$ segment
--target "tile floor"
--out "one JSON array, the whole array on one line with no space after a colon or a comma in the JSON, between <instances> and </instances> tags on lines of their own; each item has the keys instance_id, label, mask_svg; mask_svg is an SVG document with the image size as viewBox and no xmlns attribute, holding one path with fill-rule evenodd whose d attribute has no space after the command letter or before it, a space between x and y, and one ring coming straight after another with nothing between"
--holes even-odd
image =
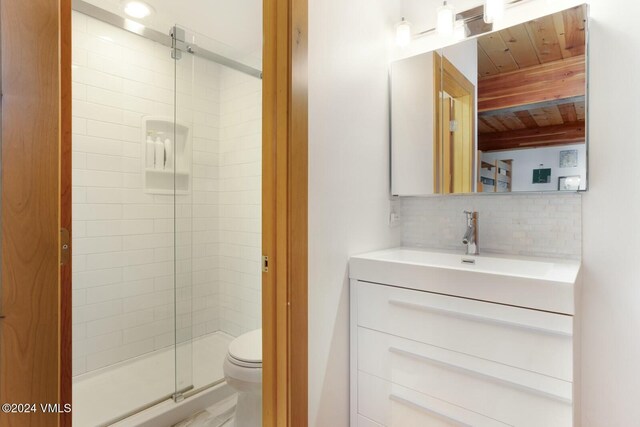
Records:
<instances>
[{"instance_id":1,"label":"tile floor","mask_svg":"<svg viewBox=\"0 0 640 427\"><path fill-rule=\"evenodd\" d=\"M205 410L196 414L188 419L177 424L173 427L234 427L233 416L236 403L236 395L234 395L221 402L208 408Z\"/></svg>"}]
</instances>

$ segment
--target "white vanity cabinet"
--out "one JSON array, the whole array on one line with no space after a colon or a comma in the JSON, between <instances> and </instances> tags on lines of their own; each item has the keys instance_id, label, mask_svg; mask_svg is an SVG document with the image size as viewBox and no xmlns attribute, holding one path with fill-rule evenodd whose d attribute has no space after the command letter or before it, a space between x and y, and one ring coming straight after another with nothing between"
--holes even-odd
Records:
<instances>
[{"instance_id":1,"label":"white vanity cabinet","mask_svg":"<svg viewBox=\"0 0 640 427\"><path fill-rule=\"evenodd\" d=\"M542 308L531 307L529 301L538 301L529 294L535 291L536 281L540 292L549 292L561 299L572 299L548 304L574 308L580 262L545 260L538 265L536 260L508 259L501 265L499 258L476 258L476 265L463 264L461 255L396 249L352 258L350 263L351 291L351 426L381 426L397 427L424 426L479 426L566 427L573 426L576 334L575 309L555 312ZM489 286L483 289L486 278L494 280L499 290L512 283L510 293L501 297ZM523 262L520 275L504 266L514 262Z\"/></svg>"}]
</instances>

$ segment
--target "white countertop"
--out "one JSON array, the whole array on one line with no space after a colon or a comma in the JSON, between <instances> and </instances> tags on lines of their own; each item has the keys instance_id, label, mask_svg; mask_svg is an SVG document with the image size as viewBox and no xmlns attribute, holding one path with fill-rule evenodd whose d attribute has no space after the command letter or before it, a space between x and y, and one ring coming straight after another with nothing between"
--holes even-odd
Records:
<instances>
[{"instance_id":1,"label":"white countertop","mask_svg":"<svg viewBox=\"0 0 640 427\"><path fill-rule=\"evenodd\" d=\"M353 256L350 261L350 278L358 280L490 301L565 314L574 314L574 285L579 281L581 262L576 260L516 256L493 254L482 254L478 256L468 256L458 252L399 247ZM463 260L475 263L464 263Z\"/></svg>"}]
</instances>

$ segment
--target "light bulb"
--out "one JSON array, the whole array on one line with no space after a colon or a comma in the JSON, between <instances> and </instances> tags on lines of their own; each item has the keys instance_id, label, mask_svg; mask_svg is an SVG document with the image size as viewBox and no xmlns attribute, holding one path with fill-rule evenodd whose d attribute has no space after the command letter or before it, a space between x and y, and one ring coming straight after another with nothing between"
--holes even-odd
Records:
<instances>
[{"instance_id":1,"label":"light bulb","mask_svg":"<svg viewBox=\"0 0 640 427\"><path fill-rule=\"evenodd\" d=\"M124 6L124 12L129 16L136 19L140 19L145 18L150 15L151 15L152 11L151 7L145 3L140 1L127 1Z\"/></svg>"},{"instance_id":2,"label":"light bulb","mask_svg":"<svg viewBox=\"0 0 640 427\"><path fill-rule=\"evenodd\" d=\"M410 44L411 40L411 26L409 22L403 17L400 23L396 27L396 42L399 47L404 47Z\"/></svg>"},{"instance_id":3,"label":"light bulb","mask_svg":"<svg viewBox=\"0 0 640 427\"><path fill-rule=\"evenodd\" d=\"M484 9L484 21L487 23L493 23L500 20L504 16L505 6L505 0L485 0Z\"/></svg>"},{"instance_id":4,"label":"light bulb","mask_svg":"<svg viewBox=\"0 0 640 427\"><path fill-rule=\"evenodd\" d=\"M447 1L444 1L442 6L438 8L437 15L437 24L436 28L438 33L443 36L449 37L449 36L453 35L454 29L455 14L454 11L453 6L447 4Z\"/></svg>"},{"instance_id":5,"label":"light bulb","mask_svg":"<svg viewBox=\"0 0 640 427\"><path fill-rule=\"evenodd\" d=\"M460 40L464 40L467 36L467 30L465 25L464 22L460 21L456 21L454 27L454 39L460 41Z\"/></svg>"}]
</instances>

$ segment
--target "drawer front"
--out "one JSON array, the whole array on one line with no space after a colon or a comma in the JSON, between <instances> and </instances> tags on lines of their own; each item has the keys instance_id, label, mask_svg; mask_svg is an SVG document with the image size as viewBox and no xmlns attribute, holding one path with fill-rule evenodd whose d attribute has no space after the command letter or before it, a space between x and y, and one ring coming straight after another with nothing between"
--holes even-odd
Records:
<instances>
[{"instance_id":1,"label":"drawer front","mask_svg":"<svg viewBox=\"0 0 640 427\"><path fill-rule=\"evenodd\" d=\"M572 425L572 384L555 378L456 352L359 327L358 334L358 373L365 373L484 415L511 425L559 427Z\"/></svg>"},{"instance_id":2,"label":"drawer front","mask_svg":"<svg viewBox=\"0 0 640 427\"><path fill-rule=\"evenodd\" d=\"M571 382L573 378L573 346L572 337L573 317L472 300L361 282L357 282L357 324L367 328L460 352Z\"/></svg>"},{"instance_id":3,"label":"drawer front","mask_svg":"<svg viewBox=\"0 0 640 427\"><path fill-rule=\"evenodd\" d=\"M383 427L382 425L362 416L363 415L358 415L357 418L357 427Z\"/></svg>"},{"instance_id":4,"label":"drawer front","mask_svg":"<svg viewBox=\"0 0 640 427\"><path fill-rule=\"evenodd\" d=\"M409 389L365 373L358 372L358 412L365 417L383 426L390 427L472 427L504 427L508 425L438 399Z\"/></svg>"}]
</instances>

